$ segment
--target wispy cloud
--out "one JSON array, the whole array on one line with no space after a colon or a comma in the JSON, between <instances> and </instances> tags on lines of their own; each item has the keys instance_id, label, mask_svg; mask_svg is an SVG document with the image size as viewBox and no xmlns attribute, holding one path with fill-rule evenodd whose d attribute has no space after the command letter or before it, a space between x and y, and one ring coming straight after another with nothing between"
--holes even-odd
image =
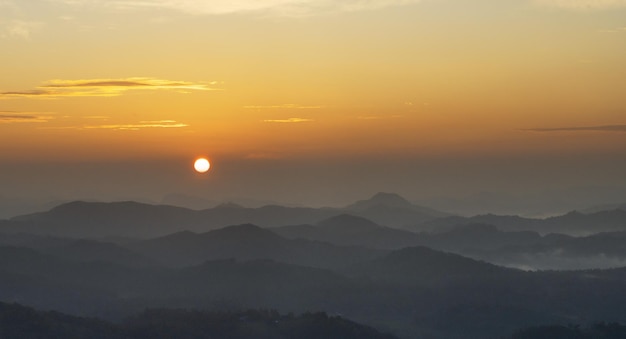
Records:
<instances>
[{"instance_id":1,"label":"wispy cloud","mask_svg":"<svg viewBox=\"0 0 626 339\"><path fill-rule=\"evenodd\" d=\"M531 0L536 4L543 6L555 7L573 10L601 10L618 8L622 7L626 7L626 0Z\"/></svg>"},{"instance_id":2,"label":"wispy cloud","mask_svg":"<svg viewBox=\"0 0 626 339\"><path fill-rule=\"evenodd\" d=\"M40 22L19 20L0 20L0 38L7 39L13 38L18 39L29 39L34 32L40 29L44 24Z\"/></svg>"},{"instance_id":3,"label":"wispy cloud","mask_svg":"<svg viewBox=\"0 0 626 339\"><path fill-rule=\"evenodd\" d=\"M188 125L183 123L178 122L173 120L160 120L156 121L142 121L138 123L134 124L117 124L97 125L85 126L81 129L101 129L124 130L137 130L149 128L177 128L188 127Z\"/></svg>"},{"instance_id":4,"label":"wispy cloud","mask_svg":"<svg viewBox=\"0 0 626 339\"><path fill-rule=\"evenodd\" d=\"M526 129L523 131L538 132L559 132L563 131L578 132L590 131L605 132L626 132L626 125L604 125L600 126L595 126L573 127L544 128Z\"/></svg>"},{"instance_id":5,"label":"wispy cloud","mask_svg":"<svg viewBox=\"0 0 626 339\"><path fill-rule=\"evenodd\" d=\"M598 30L598 32L605 33L626 33L626 26L622 27L618 27L616 28L604 29Z\"/></svg>"},{"instance_id":6,"label":"wispy cloud","mask_svg":"<svg viewBox=\"0 0 626 339\"><path fill-rule=\"evenodd\" d=\"M54 118L49 113L29 112L7 111L0 111L0 124L15 123L39 123L48 122Z\"/></svg>"},{"instance_id":7,"label":"wispy cloud","mask_svg":"<svg viewBox=\"0 0 626 339\"><path fill-rule=\"evenodd\" d=\"M281 105L268 105L244 106L244 108L249 109L263 110L266 109L320 109L324 107L322 106L314 106L316 105L310 106L303 105L289 104L283 104Z\"/></svg>"},{"instance_id":8,"label":"wispy cloud","mask_svg":"<svg viewBox=\"0 0 626 339\"><path fill-rule=\"evenodd\" d=\"M392 7L409 5L423 2L423 0L282 0L49 0L47 1L74 6L93 6L125 10L140 9L163 9L199 15L217 15L260 12L283 16L307 16L328 13L367 11L382 9ZM626 7L626 0L527 0L537 5L561 8L573 10L599 10Z\"/></svg>"},{"instance_id":9,"label":"wispy cloud","mask_svg":"<svg viewBox=\"0 0 626 339\"><path fill-rule=\"evenodd\" d=\"M123 124L110 124L88 125L71 126L59 127L49 127L52 129L77 130L88 130L101 129L110 130L131 131L135 131L143 129L164 128L182 128L187 127L190 125L173 120L156 120L154 121L141 121L137 123Z\"/></svg>"},{"instance_id":10,"label":"wispy cloud","mask_svg":"<svg viewBox=\"0 0 626 339\"><path fill-rule=\"evenodd\" d=\"M175 81L152 78L138 78L112 79L67 80L51 80L39 86L35 89L19 91L12 91L0 92L0 98L22 97L31 98L77 97L112 96L118 96L127 91L136 90L166 90L189 91L202 91L219 90L218 88L214 88L215 82L203 83L205 82L198 83L182 81Z\"/></svg>"},{"instance_id":11,"label":"wispy cloud","mask_svg":"<svg viewBox=\"0 0 626 339\"><path fill-rule=\"evenodd\" d=\"M286 119L273 119L263 120L263 122L268 123L298 123L311 122L315 121L313 119L301 118L290 118Z\"/></svg>"},{"instance_id":12,"label":"wispy cloud","mask_svg":"<svg viewBox=\"0 0 626 339\"><path fill-rule=\"evenodd\" d=\"M194 14L209 14L213 15L252 12L269 12L275 14L288 16L311 15L320 13L347 12L379 9L388 7L412 4L422 0L343 0L339 1L333 0L209 0L106 0L92 0L87 3L93 5L125 9L139 9L144 8L169 9ZM86 5L86 1L66 0L48 0L54 2L72 5Z\"/></svg>"}]
</instances>

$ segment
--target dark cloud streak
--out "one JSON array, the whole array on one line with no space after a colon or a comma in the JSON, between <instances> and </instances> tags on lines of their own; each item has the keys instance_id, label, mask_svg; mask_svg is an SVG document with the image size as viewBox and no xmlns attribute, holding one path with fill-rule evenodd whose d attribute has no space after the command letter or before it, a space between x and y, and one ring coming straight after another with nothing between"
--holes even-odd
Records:
<instances>
[{"instance_id":1,"label":"dark cloud streak","mask_svg":"<svg viewBox=\"0 0 626 339\"><path fill-rule=\"evenodd\" d=\"M55 93L49 91L43 90L29 90L27 91L18 91L0 92L0 96L45 96L54 94Z\"/></svg>"},{"instance_id":2,"label":"dark cloud streak","mask_svg":"<svg viewBox=\"0 0 626 339\"><path fill-rule=\"evenodd\" d=\"M0 114L0 120L21 120L38 119L38 117L30 115L16 115Z\"/></svg>"},{"instance_id":3,"label":"dark cloud streak","mask_svg":"<svg viewBox=\"0 0 626 339\"><path fill-rule=\"evenodd\" d=\"M193 82L175 81L152 78L136 78L112 79L63 80L51 80L35 89L29 90L0 92L0 99L20 97L25 98L87 97L106 96L118 96L127 91L134 90L163 90L186 91L205 91L220 90L212 86L216 84L215 82Z\"/></svg>"},{"instance_id":4,"label":"dark cloud streak","mask_svg":"<svg viewBox=\"0 0 626 339\"><path fill-rule=\"evenodd\" d=\"M34 112L5 111L0 111L0 124L4 123L39 122L46 122L53 118L47 114L47 116Z\"/></svg>"}]
</instances>

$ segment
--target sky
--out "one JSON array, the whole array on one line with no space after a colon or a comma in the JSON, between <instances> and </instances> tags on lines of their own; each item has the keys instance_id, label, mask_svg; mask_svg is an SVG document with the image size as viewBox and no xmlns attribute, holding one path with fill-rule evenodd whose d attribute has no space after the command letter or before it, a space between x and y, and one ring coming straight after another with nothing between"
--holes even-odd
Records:
<instances>
[{"instance_id":1,"label":"sky","mask_svg":"<svg viewBox=\"0 0 626 339\"><path fill-rule=\"evenodd\" d=\"M102 200L143 199L157 202L171 192L220 201L241 198L320 206L346 204L381 191L396 192L414 201L434 202L492 192L509 196L545 197L545 192L570 192L575 187L588 204L626 198L626 0L114 0L0 0L0 196L5 199L91 199ZM206 175L193 173L192 162L197 156L208 156L213 166ZM572 193L551 194L552 200L564 199Z\"/></svg>"}]
</instances>

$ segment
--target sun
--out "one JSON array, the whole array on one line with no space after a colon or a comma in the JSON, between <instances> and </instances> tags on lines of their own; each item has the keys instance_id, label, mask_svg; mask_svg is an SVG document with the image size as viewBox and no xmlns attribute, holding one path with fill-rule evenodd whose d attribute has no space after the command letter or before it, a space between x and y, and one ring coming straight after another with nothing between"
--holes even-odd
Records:
<instances>
[{"instance_id":1,"label":"sun","mask_svg":"<svg viewBox=\"0 0 626 339\"><path fill-rule=\"evenodd\" d=\"M196 172L201 173L205 173L209 170L211 166L209 162L206 158L199 158L195 160L194 164L194 168Z\"/></svg>"}]
</instances>

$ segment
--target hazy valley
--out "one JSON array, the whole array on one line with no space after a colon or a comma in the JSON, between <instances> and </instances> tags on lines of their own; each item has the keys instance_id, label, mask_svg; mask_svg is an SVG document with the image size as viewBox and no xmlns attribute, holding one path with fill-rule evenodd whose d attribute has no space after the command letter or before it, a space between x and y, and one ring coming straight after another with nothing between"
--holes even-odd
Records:
<instances>
[{"instance_id":1,"label":"hazy valley","mask_svg":"<svg viewBox=\"0 0 626 339\"><path fill-rule=\"evenodd\" d=\"M595 322L626 322L625 297L621 287L626 281L626 225L626 212L620 209L582 213L575 212L545 219L531 219L514 216L483 215L466 218L414 205L396 194L381 193L343 208L316 208L269 206L248 209L231 203L203 210L128 202L102 203L72 202L41 212L0 221L0 301L119 323L148 309L193 309L217 312L239 312L251 309L271 309L281 313L327 312L403 338L477 338L509 336L524 327L546 325L589 324Z\"/></svg>"}]
</instances>

